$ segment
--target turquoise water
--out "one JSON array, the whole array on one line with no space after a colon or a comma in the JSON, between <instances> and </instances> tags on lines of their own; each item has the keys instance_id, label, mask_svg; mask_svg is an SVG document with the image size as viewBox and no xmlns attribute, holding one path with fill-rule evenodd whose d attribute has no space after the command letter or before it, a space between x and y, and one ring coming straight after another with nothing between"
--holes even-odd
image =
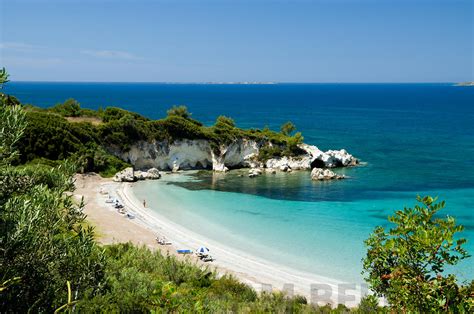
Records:
<instances>
[{"instance_id":1,"label":"turquoise water","mask_svg":"<svg viewBox=\"0 0 474 314\"><path fill-rule=\"evenodd\" d=\"M466 228L464 235L469 241L466 249L474 253L474 117L474 88L453 86L449 84L290 84L268 85L226 85L66 83L12 83L5 90L25 102L41 106L49 106L70 97L78 99L85 107L96 108L100 106L115 105L135 111L151 118L161 118L170 106L185 103L196 118L210 124L221 114L233 117L240 127L261 127L267 125L274 129L289 119L293 121L304 136L307 143L316 145L322 149L344 148L365 162L365 166L341 170L351 179L334 182L311 182L308 172L298 172L287 175L267 175L252 179L235 174L216 176L205 172L192 175L186 182L147 182L136 186L136 193L173 221L184 223L193 230L237 248L245 248L260 256L305 270L347 281L360 280L361 260L364 253L363 242L375 225L386 225L386 216L395 210L414 205L416 195L437 195L448 203L444 213L455 216ZM473 279L474 264L471 260L462 263L457 270L464 279ZM178 206L170 206L178 200Z\"/></svg>"},{"instance_id":2,"label":"turquoise water","mask_svg":"<svg viewBox=\"0 0 474 314\"><path fill-rule=\"evenodd\" d=\"M313 202L289 200L281 200L244 193L224 192L199 188L190 190L184 187L196 187L203 183L194 180L208 181L206 177L213 175L187 175L192 179L181 183L182 175L174 175L170 181L164 180L158 183L150 181L139 183L133 188L138 199L146 199L150 207L171 220L178 223L195 232L234 248L301 270L352 283L362 283L360 272L362 268L361 260L365 251L363 241L376 225L388 226L386 218L395 208L399 209L414 204L412 192L381 192L377 199L370 200L336 201L321 201ZM283 182L307 181L317 190L330 183L311 182L307 172L296 172L289 174L264 175L256 180L252 178L238 176L234 173L223 175L214 175L215 181L238 180L243 184L248 183L248 187L255 186L264 181L266 185L279 185ZM457 208L472 208L474 204L474 189L445 190L442 198L451 200L447 212L452 212ZM455 271L463 279L472 278L472 264L464 263ZM472 237L473 224L467 226L466 236ZM472 215L461 215L460 220L472 221ZM435 195L436 191L425 191L425 193Z\"/></svg>"}]
</instances>

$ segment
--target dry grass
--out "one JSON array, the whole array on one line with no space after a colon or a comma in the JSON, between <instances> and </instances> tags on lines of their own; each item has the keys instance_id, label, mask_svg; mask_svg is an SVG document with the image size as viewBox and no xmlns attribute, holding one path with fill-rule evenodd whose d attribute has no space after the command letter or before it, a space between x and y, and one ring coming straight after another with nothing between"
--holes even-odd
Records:
<instances>
[{"instance_id":1,"label":"dry grass","mask_svg":"<svg viewBox=\"0 0 474 314\"><path fill-rule=\"evenodd\" d=\"M99 125L103 123L102 119L95 117L65 117L67 121L68 121L72 123L87 122L92 124L93 125Z\"/></svg>"}]
</instances>

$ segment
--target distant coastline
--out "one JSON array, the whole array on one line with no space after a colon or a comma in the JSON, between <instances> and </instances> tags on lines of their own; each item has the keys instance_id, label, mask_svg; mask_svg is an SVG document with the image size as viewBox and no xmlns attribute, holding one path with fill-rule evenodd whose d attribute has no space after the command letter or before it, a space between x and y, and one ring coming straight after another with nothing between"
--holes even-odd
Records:
<instances>
[{"instance_id":1,"label":"distant coastline","mask_svg":"<svg viewBox=\"0 0 474 314\"><path fill-rule=\"evenodd\" d=\"M467 82L463 82L457 83L453 86L474 86L474 81L471 81Z\"/></svg>"}]
</instances>

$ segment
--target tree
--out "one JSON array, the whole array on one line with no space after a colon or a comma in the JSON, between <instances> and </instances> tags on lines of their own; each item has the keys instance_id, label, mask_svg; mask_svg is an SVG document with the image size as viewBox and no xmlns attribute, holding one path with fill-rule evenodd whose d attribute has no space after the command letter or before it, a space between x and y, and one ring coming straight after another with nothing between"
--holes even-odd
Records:
<instances>
[{"instance_id":1,"label":"tree","mask_svg":"<svg viewBox=\"0 0 474 314\"><path fill-rule=\"evenodd\" d=\"M189 112L187 107L183 105L179 105L181 106L174 106L168 110L167 111L167 115L170 116L179 116L186 119L190 118L192 114Z\"/></svg>"},{"instance_id":2,"label":"tree","mask_svg":"<svg viewBox=\"0 0 474 314\"><path fill-rule=\"evenodd\" d=\"M453 217L439 218L438 213L445 205L444 201L436 203L437 199L427 196L416 200L422 205L397 211L394 216L389 217L389 221L396 225L387 231L382 227L377 227L374 232L365 242L368 249L367 255L363 261L366 279L372 290L380 296L384 296L393 308L407 312L437 312L441 311L468 312L473 309L472 287L458 285L455 276L451 274L443 274L447 265L454 265L469 256L463 247L466 240L458 237L458 233L463 231L463 226L457 225Z\"/></svg>"},{"instance_id":3,"label":"tree","mask_svg":"<svg viewBox=\"0 0 474 314\"><path fill-rule=\"evenodd\" d=\"M4 100L8 97L2 94L0 98L1 99L0 104L0 165L4 165L10 163L19 153L13 148L20 139L26 127L26 121L25 114L19 105L12 105L5 104ZM0 89L2 89L4 83L8 82L8 74L4 68L0 72Z\"/></svg>"},{"instance_id":4,"label":"tree","mask_svg":"<svg viewBox=\"0 0 474 314\"><path fill-rule=\"evenodd\" d=\"M290 120L282 125L280 129L282 134L287 135L285 136L290 136L290 134L296 130L296 127Z\"/></svg>"},{"instance_id":5,"label":"tree","mask_svg":"<svg viewBox=\"0 0 474 314\"><path fill-rule=\"evenodd\" d=\"M3 69L0 69L0 89L4 88L3 87L3 84L7 83L8 81L9 74L7 72L5 68L1 68Z\"/></svg>"},{"instance_id":6,"label":"tree","mask_svg":"<svg viewBox=\"0 0 474 314\"><path fill-rule=\"evenodd\" d=\"M298 146L303 143L304 138L301 133L302 132L298 132L294 134L296 135L287 138L286 148L283 152L284 155L289 156L297 156L303 153L305 152Z\"/></svg>"},{"instance_id":7,"label":"tree","mask_svg":"<svg viewBox=\"0 0 474 314\"><path fill-rule=\"evenodd\" d=\"M234 128L235 127L235 123L233 119L229 117L223 116L219 116L216 120L215 126L218 127Z\"/></svg>"},{"instance_id":8,"label":"tree","mask_svg":"<svg viewBox=\"0 0 474 314\"><path fill-rule=\"evenodd\" d=\"M51 109L51 111L56 112L66 117L79 117L81 114L81 109L80 104L77 100L70 98L63 103L60 103L55 106Z\"/></svg>"},{"instance_id":9,"label":"tree","mask_svg":"<svg viewBox=\"0 0 474 314\"><path fill-rule=\"evenodd\" d=\"M66 162L55 168L42 168L33 166L13 167L10 162L18 153L15 146L20 138L26 125L25 115L21 106L7 106L2 103L0 107L0 312L49 312L63 304L69 298L64 288L67 282L71 282L74 299L81 298L85 292L96 293L103 283L104 269L104 261L102 250L96 245L92 228L85 225L85 215L82 211L83 203L77 204L70 193L73 189L73 175L76 169L76 165ZM6 71L2 71L0 81L5 82ZM74 301L69 293L70 304Z\"/></svg>"}]
</instances>

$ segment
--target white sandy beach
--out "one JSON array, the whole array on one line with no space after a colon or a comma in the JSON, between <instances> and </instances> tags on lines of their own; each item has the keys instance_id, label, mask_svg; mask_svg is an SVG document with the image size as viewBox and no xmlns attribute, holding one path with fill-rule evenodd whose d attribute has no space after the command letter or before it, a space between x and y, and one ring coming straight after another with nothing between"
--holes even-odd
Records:
<instances>
[{"instance_id":1,"label":"white sandy beach","mask_svg":"<svg viewBox=\"0 0 474 314\"><path fill-rule=\"evenodd\" d=\"M159 214L159 208L145 208L142 203L135 197L131 188L134 183L116 183L109 179L104 179L97 175L76 175L76 195L84 197L86 205L84 210L89 220L97 229L99 242L106 244L122 242L130 242L140 245L144 245L152 249L158 249L167 254L177 255L175 249L190 249L194 250L201 246L207 246L216 261L205 264L214 268L221 274L229 273L255 288L257 291L284 290L288 292L305 296L313 302L321 304L332 303L343 303L347 306L353 306L357 304L361 295L367 293L359 286L347 286L343 283L329 278L299 271L274 262L268 261L228 247L223 243L210 240L203 236L188 230L184 227L169 220ZM129 219L118 213L111 205L105 202L107 195L101 194L101 190L121 199L127 211L135 215L136 219ZM159 246L155 239L157 235L164 236L174 244L170 246ZM187 256L198 263L204 264L193 257Z\"/></svg>"}]
</instances>

